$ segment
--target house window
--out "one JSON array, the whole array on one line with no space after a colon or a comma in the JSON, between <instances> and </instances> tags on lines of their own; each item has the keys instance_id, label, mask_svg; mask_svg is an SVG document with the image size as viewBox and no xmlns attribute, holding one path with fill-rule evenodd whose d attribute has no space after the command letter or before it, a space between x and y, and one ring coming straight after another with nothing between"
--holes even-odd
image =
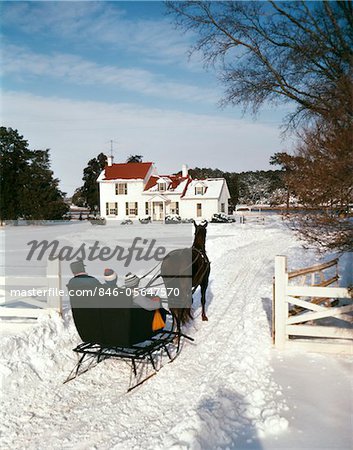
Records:
<instances>
[{"instance_id":1,"label":"house window","mask_svg":"<svg viewBox=\"0 0 353 450\"><path fill-rule=\"evenodd\" d=\"M118 215L118 203L114 202L107 202L106 205L106 215Z\"/></svg>"},{"instance_id":2,"label":"house window","mask_svg":"<svg viewBox=\"0 0 353 450\"><path fill-rule=\"evenodd\" d=\"M117 183L115 186L115 191L116 195L126 195L127 193L127 183Z\"/></svg>"},{"instance_id":3,"label":"house window","mask_svg":"<svg viewBox=\"0 0 353 450\"><path fill-rule=\"evenodd\" d=\"M149 202L145 202L145 213L147 216L151 214L150 213Z\"/></svg>"},{"instance_id":4,"label":"house window","mask_svg":"<svg viewBox=\"0 0 353 450\"><path fill-rule=\"evenodd\" d=\"M202 186L196 186L195 189L195 195L203 195L205 191L204 187Z\"/></svg>"},{"instance_id":5,"label":"house window","mask_svg":"<svg viewBox=\"0 0 353 450\"><path fill-rule=\"evenodd\" d=\"M225 213L225 203L221 203L221 212L224 213Z\"/></svg>"},{"instance_id":6,"label":"house window","mask_svg":"<svg viewBox=\"0 0 353 450\"><path fill-rule=\"evenodd\" d=\"M197 217L202 217L202 205L201 203L197 203L196 206L196 213Z\"/></svg>"},{"instance_id":7,"label":"house window","mask_svg":"<svg viewBox=\"0 0 353 450\"><path fill-rule=\"evenodd\" d=\"M158 185L159 191L166 191L167 187L167 186L165 182L159 182Z\"/></svg>"},{"instance_id":8,"label":"house window","mask_svg":"<svg viewBox=\"0 0 353 450\"><path fill-rule=\"evenodd\" d=\"M138 203L136 202L126 202L126 215L129 216L137 216L138 214Z\"/></svg>"},{"instance_id":9,"label":"house window","mask_svg":"<svg viewBox=\"0 0 353 450\"><path fill-rule=\"evenodd\" d=\"M171 202L170 207L170 213L173 214L177 214L178 216L179 212L179 202Z\"/></svg>"}]
</instances>

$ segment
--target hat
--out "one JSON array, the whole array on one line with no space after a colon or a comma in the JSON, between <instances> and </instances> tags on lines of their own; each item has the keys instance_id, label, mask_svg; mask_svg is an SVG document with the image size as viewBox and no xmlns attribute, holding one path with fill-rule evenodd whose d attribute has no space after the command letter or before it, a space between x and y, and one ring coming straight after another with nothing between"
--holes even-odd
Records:
<instances>
[{"instance_id":1,"label":"hat","mask_svg":"<svg viewBox=\"0 0 353 450\"><path fill-rule=\"evenodd\" d=\"M107 268L106 268L104 272L104 277L105 281L113 281L117 279L117 275L115 271L111 269Z\"/></svg>"},{"instance_id":2,"label":"hat","mask_svg":"<svg viewBox=\"0 0 353 450\"><path fill-rule=\"evenodd\" d=\"M71 270L73 274L77 274L83 272L85 272L85 266L83 262L83 260L79 260L72 262L70 265Z\"/></svg>"},{"instance_id":3,"label":"hat","mask_svg":"<svg viewBox=\"0 0 353 450\"><path fill-rule=\"evenodd\" d=\"M140 280L136 275L129 272L129 273L125 275L125 287L131 287L129 288L136 287L139 285Z\"/></svg>"}]
</instances>

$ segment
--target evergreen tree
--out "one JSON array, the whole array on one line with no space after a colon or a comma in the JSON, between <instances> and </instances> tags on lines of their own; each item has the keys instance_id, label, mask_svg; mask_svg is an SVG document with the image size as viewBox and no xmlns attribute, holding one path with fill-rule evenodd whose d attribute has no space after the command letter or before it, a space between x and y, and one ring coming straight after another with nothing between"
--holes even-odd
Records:
<instances>
[{"instance_id":1,"label":"evergreen tree","mask_svg":"<svg viewBox=\"0 0 353 450\"><path fill-rule=\"evenodd\" d=\"M0 210L1 220L12 219L16 219L22 215L22 195L21 193L24 180L24 176L27 166L27 161L29 157L28 143L17 131L10 128L0 127L0 190L1 206Z\"/></svg>"},{"instance_id":2,"label":"evergreen tree","mask_svg":"<svg viewBox=\"0 0 353 450\"><path fill-rule=\"evenodd\" d=\"M0 127L0 174L1 220L15 220L21 217L33 220L50 220L61 219L68 208L64 201L64 193L58 189L59 180L53 177L53 173L50 168L49 150L29 150L27 141L17 131L10 128Z\"/></svg>"},{"instance_id":3,"label":"evergreen tree","mask_svg":"<svg viewBox=\"0 0 353 450\"><path fill-rule=\"evenodd\" d=\"M24 217L32 219L43 219L60 220L69 207L64 203L64 194L58 189L59 180L53 177L53 173L50 169L49 149L45 150L39 150L31 151L29 160L28 174L26 178L27 182L23 185L23 213Z\"/></svg>"},{"instance_id":4,"label":"evergreen tree","mask_svg":"<svg viewBox=\"0 0 353 450\"><path fill-rule=\"evenodd\" d=\"M127 158L126 163L138 163L142 162L143 155L131 155Z\"/></svg>"},{"instance_id":5,"label":"evergreen tree","mask_svg":"<svg viewBox=\"0 0 353 450\"><path fill-rule=\"evenodd\" d=\"M232 210L234 210L238 202L239 194L239 189L238 176L236 173L232 172L225 172L223 175L226 180L230 195L229 205Z\"/></svg>"},{"instance_id":6,"label":"evergreen tree","mask_svg":"<svg viewBox=\"0 0 353 450\"><path fill-rule=\"evenodd\" d=\"M74 193L71 200L73 204L79 207L84 207L86 203L84 195L82 191L82 187L78 188L77 188Z\"/></svg>"},{"instance_id":7,"label":"evergreen tree","mask_svg":"<svg viewBox=\"0 0 353 450\"><path fill-rule=\"evenodd\" d=\"M98 208L99 204L99 189L97 179L99 175L106 165L107 159L106 154L100 153L97 157L90 160L87 165L83 172L83 178L84 183L82 187L77 189L75 193L79 192L79 193L84 200L85 205L89 208L91 212Z\"/></svg>"}]
</instances>

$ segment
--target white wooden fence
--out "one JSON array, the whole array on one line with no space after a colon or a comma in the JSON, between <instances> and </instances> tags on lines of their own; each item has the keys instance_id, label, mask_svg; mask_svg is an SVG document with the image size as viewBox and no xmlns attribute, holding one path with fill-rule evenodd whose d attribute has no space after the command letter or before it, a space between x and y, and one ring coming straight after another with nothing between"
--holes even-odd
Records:
<instances>
[{"instance_id":1,"label":"white wooden fence","mask_svg":"<svg viewBox=\"0 0 353 450\"><path fill-rule=\"evenodd\" d=\"M353 300L347 288L339 287L327 287L329 280L323 281L321 286L290 285L287 269L287 260L285 256L276 256L275 263L275 274L273 308L273 332L275 346L280 349L285 349L289 348L312 351L353 354L353 314ZM340 319L343 323L343 327L319 325L313 321L330 317ZM346 299L346 305L332 307L328 299ZM290 316L289 309L290 304L300 308L304 312ZM295 277L298 273L313 272L315 268L297 271ZM324 303L317 301L313 302L309 299L323 299Z\"/></svg>"},{"instance_id":2,"label":"white wooden fence","mask_svg":"<svg viewBox=\"0 0 353 450\"><path fill-rule=\"evenodd\" d=\"M265 224L265 215L262 215L258 213L252 212L247 212L243 213L237 212L235 217L239 217L239 223L242 224L250 223L252 224L256 223L257 224Z\"/></svg>"},{"instance_id":3,"label":"white wooden fence","mask_svg":"<svg viewBox=\"0 0 353 450\"><path fill-rule=\"evenodd\" d=\"M46 270L46 276L0 276L0 287L6 300L0 308L0 318L37 318L43 315L47 315L54 311L61 313L62 309L61 282L61 268L59 260L49 261L48 259ZM39 295L25 295L31 290L35 290ZM17 307L18 302L27 306ZM16 295L16 291L21 291L21 295Z\"/></svg>"}]
</instances>

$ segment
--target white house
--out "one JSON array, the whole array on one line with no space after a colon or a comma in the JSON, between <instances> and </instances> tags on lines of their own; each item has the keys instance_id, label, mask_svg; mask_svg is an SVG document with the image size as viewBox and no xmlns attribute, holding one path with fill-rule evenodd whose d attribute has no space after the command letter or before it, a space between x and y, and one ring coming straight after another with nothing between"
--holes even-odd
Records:
<instances>
[{"instance_id":1,"label":"white house","mask_svg":"<svg viewBox=\"0 0 353 450\"><path fill-rule=\"evenodd\" d=\"M182 218L205 219L209 220L214 213L228 212L228 201L230 197L228 188L224 178L212 178L200 180L193 180L188 173L187 166L183 165L181 175L159 175L153 163L149 162L113 164L112 157L108 157L108 164L98 177L100 196L100 214L107 219L114 219L118 220L143 218L150 215L153 221L163 220L168 215L178 215Z\"/></svg>"}]
</instances>

